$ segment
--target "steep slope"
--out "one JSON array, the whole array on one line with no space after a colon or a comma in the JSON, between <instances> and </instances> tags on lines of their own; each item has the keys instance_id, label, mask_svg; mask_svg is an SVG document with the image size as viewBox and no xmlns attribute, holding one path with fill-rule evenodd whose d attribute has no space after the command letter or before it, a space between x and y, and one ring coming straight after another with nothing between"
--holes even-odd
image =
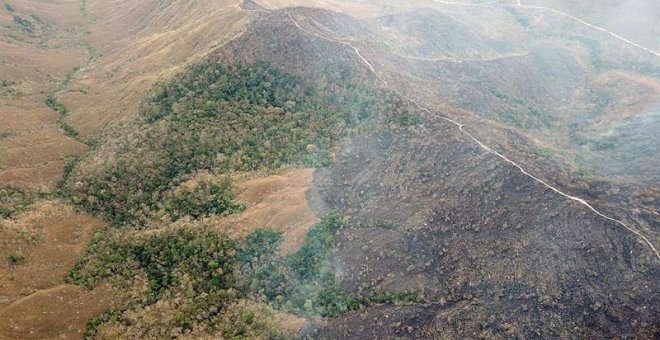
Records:
<instances>
[{"instance_id":1,"label":"steep slope","mask_svg":"<svg viewBox=\"0 0 660 340\"><path fill-rule=\"evenodd\" d=\"M216 46L240 34L250 14L238 8L239 1L189 1L185 2L139 1L65 1L43 2L23 0L8 3L0 8L0 66L2 70L2 81L0 95L3 119L7 121L0 130L0 182L33 190L52 190L62 174L62 169L70 157L84 153L87 149L83 142L94 143L101 128L112 122L135 118L140 101L156 81L170 77L181 67L199 58ZM52 99L49 104L44 101L49 95Z\"/></svg>"},{"instance_id":2,"label":"steep slope","mask_svg":"<svg viewBox=\"0 0 660 340\"><path fill-rule=\"evenodd\" d=\"M426 39L424 31L409 30L405 20L393 21L396 25L383 29L368 22L359 22L354 36L346 36L344 26L335 33L327 28L332 19L324 19L321 11L296 18L309 30L332 38L351 42L374 67L385 81L397 87L408 96L431 107L439 108L464 121L477 118L464 111L455 112L457 108L465 109L481 117L472 124L496 123L500 128L482 126L475 134L495 128L498 132L486 132L480 137L486 139L503 132L500 127L508 127L526 134L533 143L524 148L507 146L505 142L494 140L492 144L502 144L508 154L542 173L546 166L536 164L549 157L561 159L575 176L616 179L619 185L628 185L632 182L647 186L657 182L657 156L654 148L632 146L657 145L657 138L645 133L637 135L635 126L643 122L654 124L654 107L660 98L657 89L658 60L653 55L565 18L547 14L529 13L520 9L504 6L493 6L485 10L468 10L450 6L450 10L442 9L442 14L430 15L428 21L452 16L447 25L460 19L457 30L463 29L465 22L473 23L472 27L479 27L484 31L477 31L479 44L498 49L503 38L510 46L508 51L493 55L487 50L480 51L483 58L457 58L440 54L432 57L422 55L414 56L414 48L403 54L395 49L399 43ZM497 29L486 23L486 16L497 18Z\"/></svg>"},{"instance_id":3,"label":"steep slope","mask_svg":"<svg viewBox=\"0 0 660 340\"><path fill-rule=\"evenodd\" d=\"M84 135L92 134L108 124L127 119L134 119L138 114L138 104L156 82L171 77L190 63L202 57L213 48L239 35L248 19L249 13L238 8L240 1L231 0L223 1L132 1L119 0L115 1L89 1L87 13L90 34L84 39L100 54L96 60L81 70L67 92L63 94L62 101L71 109L70 122Z\"/></svg>"},{"instance_id":4,"label":"steep slope","mask_svg":"<svg viewBox=\"0 0 660 340\"><path fill-rule=\"evenodd\" d=\"M342 211L349 215L349 229L340 231L337 250L339 274L344 288L353 293L369 295L384 292L399 293L414 289L428 300L422 307L386 308L378 307L332 320L316 334L322 337L383 337L406 333L411 336L436 337L494 336L499 337L568 336L572 334L600 337L613 334L648 337L657 330L637 327L654 323L655 312L646 312L657 303L658 296L652 278L657 276L656 254L633 233L541 185L493 155L474 157L484 151L449 124L426 123L423 132L409 135L393 134L355 140L329 170L319 175L319 197L315 203L323 211ZM389 311L398 319L387 325L377 315L389 317ZM297 12L296 22L306 22L303 12ZM532 220L524 211L537 211ZM506 232L513 223L515 231ZM431 138L443 135L442 141ZM478 179L471 183L464 178Z\"/></svg>"},{"instance_id":5,"label":"steep slope","mask_svg":"<svg viewBox=\"0 0 660 340\"><path fill-rule=\"evenodd\" d=\"M100 232L92 234L102 223L57 201L58 214L47 214L41 197L10 188L0 192L0 232L7 236L0 250L7 263L0 270L11 278L2 283L0 337L83 335L104 338L291 338L294 334L319 338L552 338L655 337L658 333L658 231L657 105L660 94L658 61L630 46L623 47L561 17L503 2L481 6L387 0L358 3L321 0L286 9L299 1L244 1L118 1L79 3L78 31L69 32L89 55L86 66L43 88L44 102L60 114L59 128L70 137L92 145L90 152L67 163L61 188L65 198L109 223ZM38 41L23 20L10 19L32 46ZM34 274L48 264L58 268L45 277ZM80 313L62 316L72 303L81 303ZM48 307L59 299L72 299L63 309ZM24 84L10 83L5 91L8 97ZM26 142L10 135L13 148Z\"/></svg>"},{"instance_id":6,"label":"steep slope","mask_svg":"<svg viewBox=\"0 0 660 340\"><path fill-rule=\"evenodd\" d=\"M388 134L354 140L332 167L318 173L315 181L322 211L344 211L350 219L349 228L339 234L337 254L343 287L353 293L369 295L378 292L417 291L428 303L412 308L388 307L391 318L372 322L370 309L330 321L319 333L322 338L349 337L383 337L396 335L396 324L414 329L408 336L457 338L478 336L497 337L600 337L614 335L648 337L658 330L638 325L653 325L659 296L653 280L658 275L655 255L629 232L532 181L514 168L477 147L446 124L427 123L424 133ZM380 307L372 311L376 315L385 314ZM384 220L391 227L383 229ZM355 318L365 313L369 318Z\"/></svg>"},{"instance_id":7,"label":"steep slope","mask_svg":"<svg viewBox=\"0 0 660 340\"><path fill-rule=\"evenodd\" d=\"M89 319L111 307L116 293L104 285L93 291L88 291L78 286L65 284L64 277L83 252L92 236L96 232L103 226L103 222L73 209L62 202L51 200L37 203L28 210L18 214L10 219L0 218L0 309L0 338L5 339L48 338L81 338Z\"/></svg>"},{"instance_id":8,"label":"steep slope","mask_svg":"<svg viewBox=\"0 0 660 340\"><path fill-rule=\"evenodd\" d=\"M0 147L0 223L1 243L0 338L79 338L84 335L88 320L121 302L121 295L101 285L95 291L64 283L64 278L87 245L93 234L104 223L82 212L74 212L67 199L54 198L58 183L76 158L97 144L99 129L121 117L134 117L143 94L159 79L168 77L179 66L200 57L214 45L238 34L249 13L241 11L235 2L174 2L167 4L157 1L43 1L17 0L2 3L0 7ZM107 107L117 109L102 117L93 115L99 111L108 113L97 98L77 102L69 99L102 92L102 97L122 104L106 102ZM195 24L193 19L205 15L218 17L219 11L225 16L223 21L204 20ZM121 73L122 81L107 83L107 73ZM78 113L88 125L74 126ZM97 75L80 85L78 76ZM148 55L152 57L145 63L131 62ZM84 113L77 110L80 105L94 109ZM191 15L178 21L178 14L186 12ZM127 68L127 73L122 75L120 66Z\"/></svg>"},{"instance_id":9,"label":"steep slope","mask_svg":"<svg viewBox=\"0 0 660 340\"><path fill-rule=\"evenodd\" d=\"M219 48L202 61L187 68L169 82L155 87L141 107L141 116L130 125L116 126L116 136L80 160L68 175L63 187L76 203L114 224L95 237L87 251L68 276L68 282L93 288L107 282L120 290L136 293L90 323L89 334L126 337L136 334L157 337L167 334L183 335L199 333L222 336L240 331L242 324L224 320L234 317L234 306L248 301L304 316L330 315L341 310L328 296L336 287L333 277L325 271L326 255L330 252L332 233L341 224L334 218L325 219L306 232L317 219L306 207L283 207L281 220L268 214L280 205L266 190L253 197L245 197L245 187L260 185L240 181L241 176L248 173L261 177L257 182L273 181L272 173L289 166L324 166L332 162L333 157L347 138L359 132L406 128L416 123L419 112L411 104L382 88L349 50L339 52L326 40L312 37L299 30L283 12L257 18L243 35ZM277 245L266 245L273 264L260 259L266 255L259 242L264 239ZM244 197L246 201L237 201L227 177L237 178L238 199ZM255 313L254 322L268 322L267 312ZM257 332L274 332L278 327L259 328L255 326L247 329ZM301 204L302 192L298 191L287 204ZM259 207L260 201L271 201L272 207ZM295 172L310 179L311 172ZM297 179L287 179L287 183L295 184ZM269 267L259 268L262 260ZM159 312L167 317L154 318ZM287 191L278 188L280 196ZM276 273L271 279L271 266Z\"/></svg>"}]
</instances>

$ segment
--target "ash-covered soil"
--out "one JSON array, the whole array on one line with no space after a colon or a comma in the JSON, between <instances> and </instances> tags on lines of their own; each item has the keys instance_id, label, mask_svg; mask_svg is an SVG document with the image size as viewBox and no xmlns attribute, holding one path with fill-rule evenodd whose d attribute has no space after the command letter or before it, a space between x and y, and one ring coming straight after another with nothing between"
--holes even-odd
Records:
<instances>
[{"instance_id":1,"label":"ash-covered soil","mask_svg":"<svg viewBox=\"0 0 660 340\"><path fill-rule=\"evenodd\" d=\"M344 146L331 167L318 170L307 198L319 216L335 211L347 217L349 226L338 233L335 252L338 278L347 294L360 297L416 292L422 302L378 304L305 326L301 334L315 338L349 338L360 339L400 337L417 338L590 338L619 337L651 338L659 336L658 318L660 297L657 282L660 276L655 255L645 243L623 227L597 215L586 207L560 195L521 173L518 169L479 147L451 124L427 117L419 125L406 129L382 129L360 133ZM350 48L300 32L279 12L256 21L240 44L251 48L242 49L231 43L215 55L222 60L266 60L283 69L307 76L324 65L318 61L328 52L355 61L366 82L370 75ZM595 200L598 208L648 232L657 230L657 216L640 212L633 214L612 208L620 203L629 209L626 197L640 194L637 189L604 179L573 178L556 157L536 157L538 162L530 167L552 184L575 195ZM465 129L515 159L534 142L514 129L497 129L486 122L474 123L471 115L460 119L471 122ZM345 17L327 18L330 13L298 8L289 12L310 31L329 36L335 21L344 23L337 36L342 37L367 31ZM530 69L538 72L579 73L584 71L574 63L562 63L572 58L566 50L559 57L540 48L521 58ZM521 65L509 60L510 68L491 69L500 79ZM548 104L555 88L540 94ZM375 52L367 47L361 50L369 59ZM658 204L647 200L644 206L653 210ZM566 68L549 71L557 62ZM656 196L651 188L648 198ZM373 63L378 69L382 60Z\"/></svg>"},{"instance_id":2,"label":"ash-covered soil","mask_svg":"<svg viewBox=\"0 0 660 340\"><path fill-rule=\"evenodd\" d=\"M544 187L460 135L454 127L443 123L425 122L420 128L357 137L342 152L333 166L317 172L309 197L320 214L332 211L344 212L349 220L349 227L340 232L336 254L342 286L349 292L367 296L379 293L418 292L425 302L412 306L376 306L335 318L308 331L315 338L385 338L389 337L456 338L476 337L519 338L600 338L612 336L646 338L658 336L659 295L657 281L660 276L655 256L648 247L628 231Z\"/></svg>"}]
</instances>

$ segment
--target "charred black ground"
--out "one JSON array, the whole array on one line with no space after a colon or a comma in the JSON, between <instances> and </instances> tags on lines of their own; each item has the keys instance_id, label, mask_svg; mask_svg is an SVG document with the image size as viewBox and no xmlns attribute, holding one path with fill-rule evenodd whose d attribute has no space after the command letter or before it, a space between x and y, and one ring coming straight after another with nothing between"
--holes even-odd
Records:
<instances>
[{"instance_id":1,"label":"charred black ground","mask_svg":"<svg viewBox=\"0 0 660 340\"><path fill-rule=\"evenodd\" d=\"M657 61L626 49L609 54L613 46L588 40L585 32L569 26L546 31L530 28L529 18L510 7L496 8L496 16L506 18L519 34L494 39L463 21L430 9L366 19L306 7L269 12L248 1L243 7L256 13L246 32L151 92L137 120L113 128L99 147L68 165L62 193L83 208L113 224L98 234L67 280L90 289L107 282L128 292L119 306L89 321L87 337L103 334L154 337L202 336L284 338L295 336L270 321L275 312L308 318L299 335L315 338L658 338L659 270L656 254L637 235L534 180L475 142L471 134L556 187L588 200L598 209L630 225L656 243L659 230L656 150L650 126L655 124L652 89L642 86L660 70ZM209 230L205 218L242 212L227 176L251 172L273 172L284 166L318 166L307 202L323 220L311 228L300 251L279 254L280 233L259 228L242 243ZM26 199L22 195L7 202L7 215L20 210ZM620 120L623 106L633 106L643 113ZM443 117L459 120L464 130ZM553 26L558 18L543 17ZM540 41L526 50L528 40ZM198 180L201 173L215 180Z\"/></svg>"}]
</instances>

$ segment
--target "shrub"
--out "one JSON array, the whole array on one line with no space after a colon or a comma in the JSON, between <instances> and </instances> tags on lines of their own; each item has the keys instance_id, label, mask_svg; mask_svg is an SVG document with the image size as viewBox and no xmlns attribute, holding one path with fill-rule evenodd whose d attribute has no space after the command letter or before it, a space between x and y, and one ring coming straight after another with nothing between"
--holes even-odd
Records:
<instances>
[{"instance_id":1,"label":"shrub","mask_svg":"<svg viewBox=\"0 0 660 340\"><path fill-rule=\"evenodd\" d=\"M35 32L35 28L33 24L28 20L21 17L17 15L16 14L13 18L15 25L21 30L25 32L30 34L34 34Z\"/></svg>"},{"instance_id":2,"label":"shrub","mask_svg":"<svg viewBox=\"0 0 660 340\"><path fill-rule=\"evenodd\" d=\"M9 261L13 264L19 264L23 262L25 258L24 257L22 254L16 252L12 252L9 256Z\"/></svg>"},{"instance_id":3,"label":"shrub","mask_svg":"<svg viewBox=\"0 0 660 340\"><path fill-rule=\"evenodd\" d=\"M393 222L386 220L385 220L380 219L376 221L375 226L376 228L380 228L384 229L391 230L396 228L396 226Z\"/></svg>"},{"instance_id":4,"label":"shrub","mask_svg":"<svg viewBox=\"0 0 660 340\"><path fill-rule=\"evenodd\" d=\"M173 222L184 216L190 216L196 219L204 216L217 215L225 215L244 210L244 205L233 203L234 195L229 180L224 180L220 185L203 181L199 183L192 190L186 189L174 193L166 202L166 210L170 215Z\"/></svg>"},{"instance_id":5,"label":"shrub","mask_svg":"<svg viewBox=\"0 0 660 340\"><path fill-rule=\"evenodd\" d=\"M15 188L8 187L4 188L0 188L0 217L5 218L11 218L16 214L27 209L35 200L35 195L24 192L22 190Z\"/></svg>"}]
</instances>

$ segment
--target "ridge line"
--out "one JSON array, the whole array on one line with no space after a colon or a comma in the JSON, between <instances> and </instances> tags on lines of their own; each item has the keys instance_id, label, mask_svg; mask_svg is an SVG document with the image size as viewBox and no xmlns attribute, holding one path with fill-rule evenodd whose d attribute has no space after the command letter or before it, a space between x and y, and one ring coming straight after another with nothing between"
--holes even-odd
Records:
<instances>
[{"instance_id":1,"label":"ridge line","mask_svg":"<svg viewBox=\"0 0 660 340\"><path fill-rule=\"evenodd\" d=\"M623 222L600 212L585 200L579 197L570 195L564 192L542 180L526 171L522 166L485 144L463 128L465 125L458 121L434 112L427 108L422 106L413 99L390 87L388 83L378 74L372 64L362 55L357 47L348 42L327 37L304 29L293 17L288 11L284 10L283 11L295 26L304 33L329 41L341 44L349 47L353 49L355 53L374 75L377 79L381 81L384 87L394 92L410 102L421 110L431 115L452 123L464 134L474 141L482 149L496 156L515 167L524 175L550 189L556 193L582 205L586 207L597 215L616 224L623 227L635 235L650 247L658 260L660 260L660 255L651 241L641 233L633 229ZM262 12L273 13L272 11L260 9L258 11Z\"/></svg>"}]
</instances>

